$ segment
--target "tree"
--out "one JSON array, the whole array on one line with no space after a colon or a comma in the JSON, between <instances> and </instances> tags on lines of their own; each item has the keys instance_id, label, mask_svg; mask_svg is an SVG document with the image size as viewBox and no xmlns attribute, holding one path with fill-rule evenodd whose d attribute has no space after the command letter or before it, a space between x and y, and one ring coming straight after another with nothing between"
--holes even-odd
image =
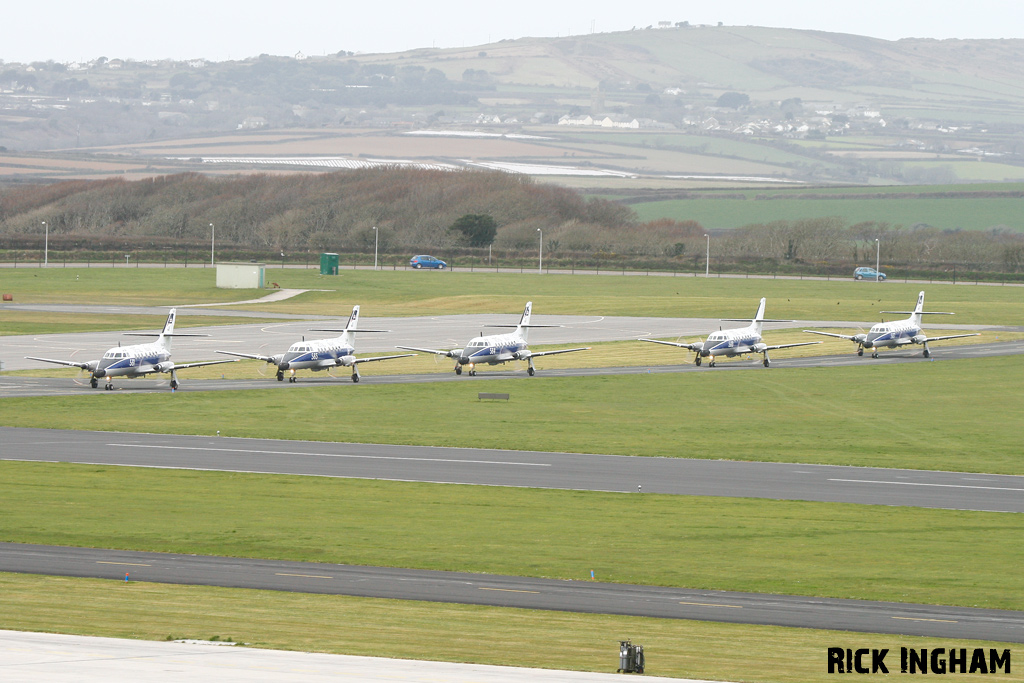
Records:
<instances>
[{"instance_id":1,"label":"tree","mask_svg":"<svg viewBox=\"0 0 1024 683\"><path fill-rule=\"evenodd\" d=\"M722 94L715 103L717 107L737 109L749 105L750 99L748 95L741 93L731 91Z\"/></svg>"},{"instance_id":2,"label":"tree","mask_svg":"<svg viewBox=\"0 0 1024 683\"><path fill-rule=\"evenodd\" d=\"M450 226L449 231L459 231L468 239L470 247L484 247L492 244L497 232L497 225L493 217L487 214L465 214L459 218Z\"/></svg>"}]
</instances>

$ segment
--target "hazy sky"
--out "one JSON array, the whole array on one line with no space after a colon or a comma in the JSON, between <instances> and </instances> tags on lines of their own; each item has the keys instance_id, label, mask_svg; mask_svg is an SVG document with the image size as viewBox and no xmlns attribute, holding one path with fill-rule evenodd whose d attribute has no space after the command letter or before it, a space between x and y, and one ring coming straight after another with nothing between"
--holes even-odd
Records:
<instances>
[{"instance_id":1,"label":"hazy sky","mask_svg":"<svg viewBox=\"0 0 1024 683\"><path fill-rule=\"evenodd\" d=\"M904 37L959 38L1024 38L1024 3L1019 0L855 0L843 3L826 0L703 0L655 0L587 2L520 0L510 2L397 0L381 1L321 0L224 2L220 0L175 0L171 2L92 2L61 0L36 3L17 2L5 8L0 26L0 61L88 60L99 56L136 59L171 58L242 59L264 53L276 55L321 55L345 50L359 52L392 52L421 47L456 47L481 45L507 38L534 36L551 37L642 28L662 20L695 24L755 25L843 32L894 40Z\"/></svg>"}]
</instances>

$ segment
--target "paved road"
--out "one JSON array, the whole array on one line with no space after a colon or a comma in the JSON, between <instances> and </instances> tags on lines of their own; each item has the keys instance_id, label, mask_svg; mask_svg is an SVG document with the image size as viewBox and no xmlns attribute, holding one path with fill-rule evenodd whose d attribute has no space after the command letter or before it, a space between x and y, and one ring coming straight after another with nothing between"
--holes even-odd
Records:
<instances>
[{"instance_id":1,"label":"paved road","mask_svg":"<svg viewBox=\"0 0 1024 683\"><path fill-rule=\"evenodd\" d=\"M700 620L879 633L1016 642L1024 642L1024 612L985 609L714 591L419 570L91 549L0 543L0 571L68 576L119 579L128 571L133 580L175 584L204 585L496 606L559 611Z\"/></svg>"},{"instance_id":2,"label":"paved road","mask_svg":"<svg viewBox=\"0 0 1024 683\"><path fill-rule=\"evenodd\" d=\"M758 498L1024 513L1024 476L814 465L480 449L289 441L173 435L52 430L0 427L0 460L60 462L388 480L594 491L636 492L639 485L644 493Z\"/></svg>"}]
</instances>

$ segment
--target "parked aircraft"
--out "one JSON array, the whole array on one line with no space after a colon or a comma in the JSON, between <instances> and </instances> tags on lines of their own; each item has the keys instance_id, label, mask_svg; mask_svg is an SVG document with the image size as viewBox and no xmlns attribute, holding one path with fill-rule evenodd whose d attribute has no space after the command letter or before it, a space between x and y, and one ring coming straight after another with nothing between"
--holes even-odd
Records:
<instances>
[{"instance_id":1,"label":"parked aircraft","mask_svg":"<svg viewBox=\"0 0 1024 683\"><path fill-rule=\"evenodd\" d=\"M292 344L285 353L270 356L224 351L217 351L217 353L264 361L277 367L276 379L283 382L286 371L290 372L289 382L293 383L297 381L295 371L299 369L309 369L313 371L326 370L340 366L352 367L352 382L360 382L357 364L413 356L417 354L402 354L363 358L355 358L354 333L377 332L385 332L389 330L358 330L359 306L355 305L344 329L316 329L310 331L329 332L341 332L339 337L302 341Z\"/></svg>"},{"instance_id":2,"label":"parked aircraft","mask_svg":"<svg viewBox=\"0 0 1024 683\"><path fill-rule=\"evenodd\" d=\"M434 354L455 359L455 374L461 375L463 366L467 366L469 375L473 377L476 373L476 366L482 364L494 365L519 360L528 361L528 375L535 376L534 359L539 357L586 350L591 347L585 347L539 352L533 352L528 349L528 333L530 328L543 327L559 327L559 325L542 325L530 324L532 303L528 301L518 325L491 325L487 327L504 327L515 328L513 333L482 336L471 339L464 349L441 350L403 346L397 348Z\"/></svg>"},{"instance_id":3,"label":"parked aircraft","mask_svg":"<svg viewBox=\"0 0 1024 683\"><path fill-rule=\"evenodd\" d=\"M158 338L151 343L114 347L106 351L100 360L77 362L34 357L25 357L28 359L81 368L91 373L90 384L92 388L97 388L99 378L105 378L105 390L113 390L113 378L117 376L138 377L154 373L170 373L171 379L170 386L172 390L177 389L178 385L177 370L231 362L237 362L232 360L221 360L176 364L171 359L170 342L172 337L197 337L210 335L191 333L174 333L176 309L171 309L161 333L124 333L130 336L154 336Z\"/></svg>"},{"instance_id":4,"label":"parked aircraft","mask_svg":"<svg viewBox=\"0 0 1024 683\"><path fill-rule=\"evenodd\" d=\"M927 312L923 310L925 292L921 291L914 311L882 311L881 313L910 315L906 319L873 325L868 332L855 335L846 335L809 330L804 332L850 340L858 345L857 354L863 356L865 348L872 350L872 358L878 358L878 348L894 348L910 344L922 344L924 358L930 358L929 342L979 335L974 333L929 337L922 332L921 323L921 315L955 315L948 312Z\"/></svg>"},{"instance_id":5,"label":"parked aircraft","mask_svg":"<svg viewBox=\"0 0 1024 683\"><path fill-rule=\"evenodd\" d=\"M642 341L667 345L688 349L696 352L695 365L700 366L704 357L709 359L708 367L715 367L717 357L730 357L752 353L762 353L764 367L770 367L768 351L793 347L815 344L822 342L807 342L776 345L766 345L762 340L762 323L767 322L796 322L791 320L764 319L766 299L762 297L754 319L723 319L723 321L750 322L746 327L722 330L710 334L705 341L688 344L650 339L639 339Z\"/></svg>"}]
</instances>

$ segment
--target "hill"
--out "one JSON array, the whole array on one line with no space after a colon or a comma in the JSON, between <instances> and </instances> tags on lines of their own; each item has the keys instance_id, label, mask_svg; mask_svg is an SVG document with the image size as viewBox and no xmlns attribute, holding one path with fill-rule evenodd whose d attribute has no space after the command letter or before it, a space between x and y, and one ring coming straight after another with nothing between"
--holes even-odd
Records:
<instances>
[{"instance_id":1,"label":"hill","mask_svg":"<svg viewBox=\"0 0 1024 683\"><path fill-rule=\"evenodd\" d=\"M547 39L528 38L460 49L425 49L393 54L338 54L300 59L267 55L236 62L134 62L114 59L75 64L3 64L0 71L0 172L0 182L122 174L140 177L191 170L236 172L271 166L285 172L328 166L365 166L373 162L503 168L583 188L642 186L649 188L786 182L878 184L1024 181L1024 77L1024 40L882 40L844 34L752 27L678 27Z\"/></svg>"}]
</instances>

